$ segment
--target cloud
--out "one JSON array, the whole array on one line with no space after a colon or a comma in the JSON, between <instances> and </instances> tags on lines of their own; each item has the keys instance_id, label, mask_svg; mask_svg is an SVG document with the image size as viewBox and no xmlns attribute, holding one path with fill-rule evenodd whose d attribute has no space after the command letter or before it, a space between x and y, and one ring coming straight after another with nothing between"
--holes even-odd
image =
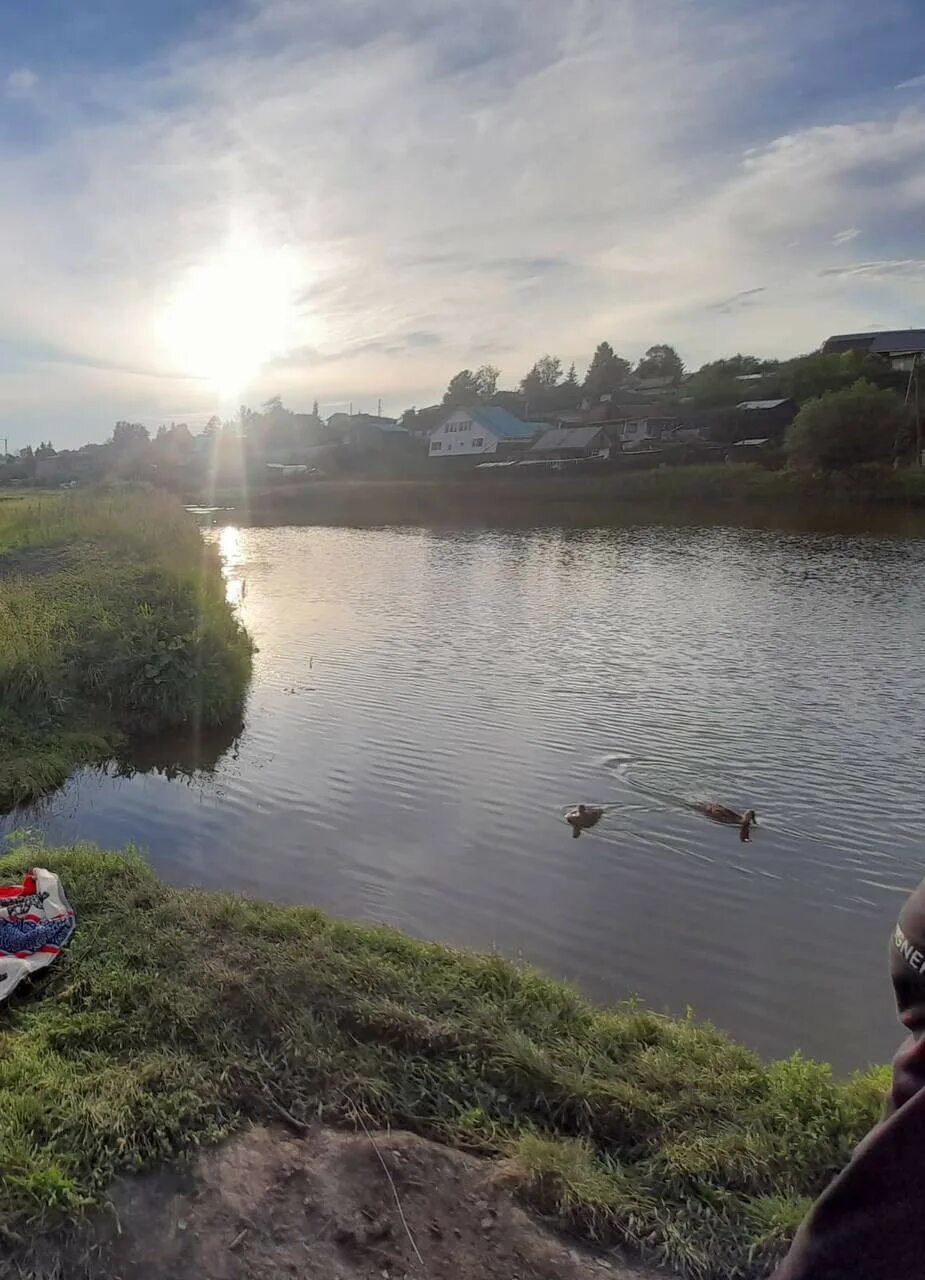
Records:
<instances>
[{"instance_id":1,"label":"cloud","mask_svg":"<svg viewBox=\"0 0 925 1280\"><path fill-rule=\"evenodd\" d=\"M895 86L896 90L912 90L925 88L925 74L924 74L902 81Z\"/></svg>"},{"instance_id":2,"label":"cloud","mask_svg":"<svg viewBox=\"0 0 925 1280\"><path fill-rule=\"evenodd\" d=\"M752 300L757 296L766 292L766 287L762 286L743 290L727 298L708 305L707 309L726 314L750 305Z\"/></svg>"},{"instance_id":3,"label":"cloud","mask_svg":"<svg viewBox=\"0 0 925 1280\"><path fill-rule=\"evenodd\" d=\"M5 82L5 93L8 98L17 99L23 99L31 97L38 83L38 75L27 67L22 67L9 73Z\"/></svg>"},{"instance_id":4,"label":"cloud","mask_svg":"<svg viewBox=\"0 0 925 1280\"><path fill-rule=\"evenodd\" d=\"M861 235L861 229L853 227L835 233L832 238L832 243L837 244L844 244L849 243Z\"/></svg>"},{"instance_id":5,"label":"cloud","mask_svg":"<svg viewBox=\"0 0 925 1280\"><path fill-rule=\"evenodd\" d=\"M603 337L631 358L659 340L678 344L689 366L742 348L772 356L815 347L825 334L859 327L869 314L907 313L913 305L908 271L855 271L838 263L846 211L865 229L865 266L913 261L925 198L925 116L886 91L877 103L800 97L830 45L830 24L814 17L791 36L795 0L773 0L753 12L725 0L431 0L316 0L309 11L295 0L254 0L227 21L175 42L141 66L91 76L42 74L40 146L0 138L4 180L0 195L0 344L23 344L16 370L0 371L0 420L37 432L70 431L106 434L109 417L195 419L227 406L158 345L159 318L189 271L211 261L238 229L291 264L292 342L241 395L254 404L277 392L294 405L383 399L390 410L436 400L454 370L496 359L511 384L546 350L582 366Z\"/></svg>"},{"instance_id":6,"label":"cloud","mask_svg":"<svg viewBox=\"0 0 925 1280\"><path fill-rule=\"evenodd\" d=\"M861 277L876 279L888 279L892 277L920 277L925 271L925 259L905 259L901 260L885 260L862 263L844 267L826 268L821 271L820 275L829 277L854 278Z\"/></svg>"}]
</instances>

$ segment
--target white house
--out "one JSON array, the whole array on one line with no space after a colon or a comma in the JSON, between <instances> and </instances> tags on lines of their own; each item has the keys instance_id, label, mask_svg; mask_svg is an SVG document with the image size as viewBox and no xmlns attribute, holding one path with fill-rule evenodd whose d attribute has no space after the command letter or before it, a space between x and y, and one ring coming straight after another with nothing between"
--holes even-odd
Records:
<instances>
[{"instance_id":1,"label":"white house","mask_svg":"<svg viewBox=\"0 0 925 1280\"><path fill-rule=\"evenodd\" d=\"M451 410L430 435L428 456L435 458L494 454L505 445L530 442L546 424L525 423L501 407L477 405Z\"/></svg>"}]
</instances>

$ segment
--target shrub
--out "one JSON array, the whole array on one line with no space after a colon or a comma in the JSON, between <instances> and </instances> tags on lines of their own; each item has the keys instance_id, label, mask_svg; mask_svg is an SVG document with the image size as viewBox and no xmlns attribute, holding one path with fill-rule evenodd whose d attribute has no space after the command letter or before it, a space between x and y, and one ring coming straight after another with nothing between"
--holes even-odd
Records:
<instances>
[{"instance_id":1,"label":"shrub","mask_svg":"<svg viewBox=\"0 0 925 1280\"><path fill-rule=\"evenodd\" d=\"M75 764L110 754L119 733L195 724L215 725L239 715L250 673L252 645L227 601L217 551L204 543L196 526L172 497L138 489L36 497L0 503L0 703L3 719L0 741L0 806L26 801L63 782Z\"/></svg>"},{"instance_id":2,"label":"shrub","mask_svg":"<svg viewBox=\"0 0 925 1280\"><path fill-rule=\"evenodd\" d=\"M803 406L787 433L786 448L790 463L794 466L828 471L845 469L866 464L885 461L895 456L907 445L908 417L896 393L861 379L848 388L827 393L809 401Z\"/></svg>"}]
</instances>

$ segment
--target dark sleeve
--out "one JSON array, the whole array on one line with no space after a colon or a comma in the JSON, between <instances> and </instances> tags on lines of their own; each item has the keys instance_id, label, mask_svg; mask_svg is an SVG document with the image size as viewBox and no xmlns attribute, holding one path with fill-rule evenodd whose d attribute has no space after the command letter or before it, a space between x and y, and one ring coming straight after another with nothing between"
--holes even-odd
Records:
<instances>
[{"instance_id":1,"label":"dark sleeve","mask_svg":"<svg viewBox=\"0 0 925 1280\"><path fill-rule=\"evenodd\" d=\"M925 881L906 903L891 941L891 975L901 1020L911 1033L894 1059L892 1085L882 1120L859 1145L849 1165L835 1179L812 1208L774 1280L907 1280L925 1276L925 975Z\"/></svg>"}]
</instances>

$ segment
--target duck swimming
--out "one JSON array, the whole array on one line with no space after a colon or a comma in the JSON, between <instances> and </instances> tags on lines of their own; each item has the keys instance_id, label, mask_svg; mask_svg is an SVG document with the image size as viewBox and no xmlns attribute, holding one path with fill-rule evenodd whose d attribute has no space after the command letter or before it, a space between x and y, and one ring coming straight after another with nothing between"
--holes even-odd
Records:
<instances>
[{"instance_id":1,"label":"duck swimming","mask_svg":"<svg viewBox=\"0 0 925 1280\"><path fill-rule=\"evenodd\" d=\"M750 840L750 831L752 826L757 824L755 811L751 809L742 814L726 806L716 803L708 802L695 802L691 807L714 821L728 825L738 825L740 840L746 842Z\"/></svg>"},{"instance_id":2,"label":"duck swimming","mask_svg":"<svg viewBox=\"0 0 925 1280\"><path fill-rule=\"evenodd\" d=\"M593 827L602 818L604 811L602 807L578 804L576 808L565 813L565 820L572 828L573 837L578 838L583 830Z\"/></svg>"}]
</instances>

